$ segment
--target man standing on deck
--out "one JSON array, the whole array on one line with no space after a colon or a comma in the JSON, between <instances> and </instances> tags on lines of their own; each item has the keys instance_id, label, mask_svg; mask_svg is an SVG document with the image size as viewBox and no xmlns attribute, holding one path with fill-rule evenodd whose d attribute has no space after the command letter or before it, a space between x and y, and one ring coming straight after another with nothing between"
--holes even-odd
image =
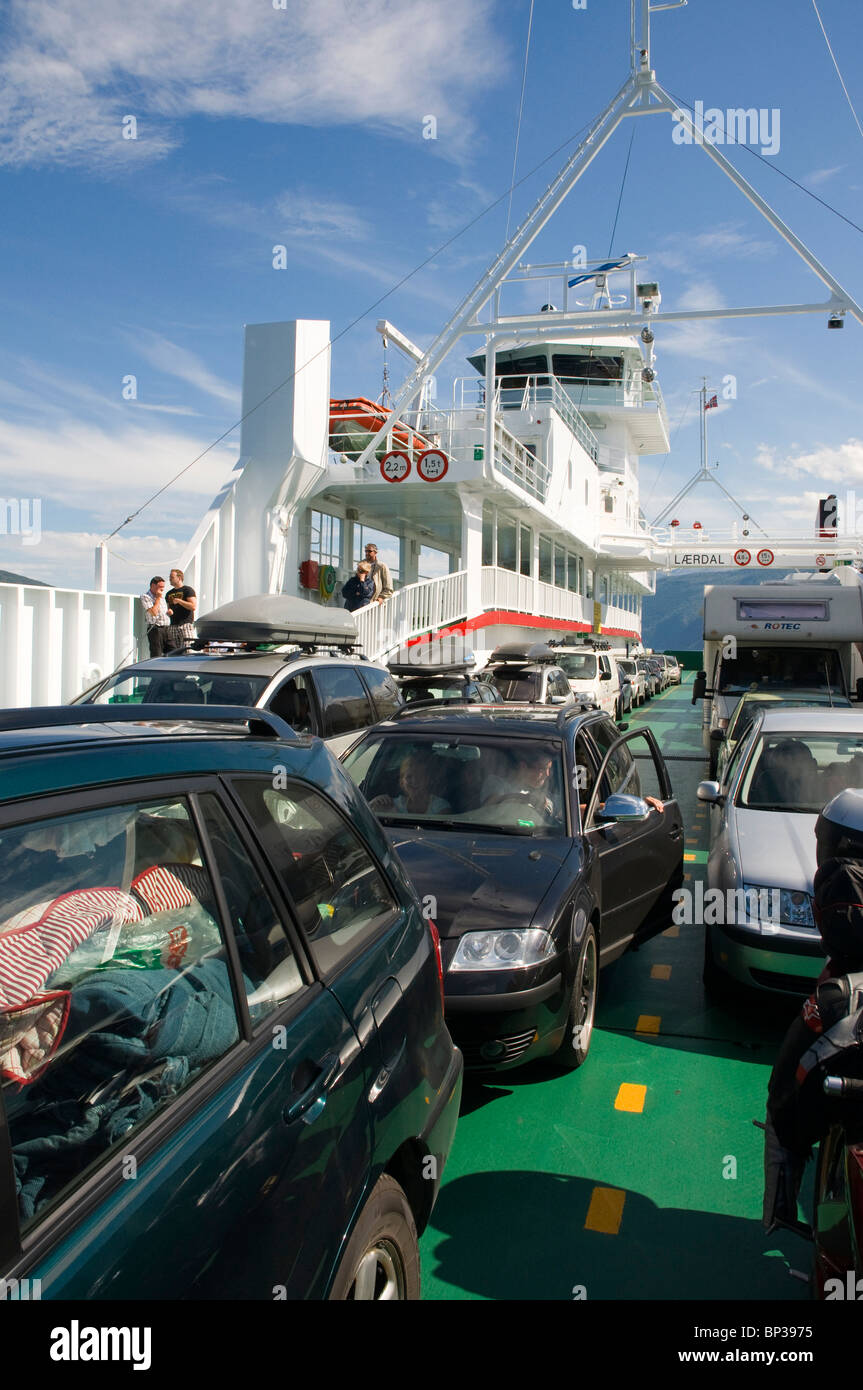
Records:
<instances>
[{"instance_id":1,"label":"man standing on deck","mask_svg":"<svg viewBox=\"0 0 863 1390\"><path fill-rule=\"evenodd\" d=\"M171 588L165 596L170 620L166 643L168 650L184 650L187 644L195 639L194 615L197 604L197 597L194 589L183 583L184 575L182 570L174 568L170 572Z\"/></svg>"},{"instance_id":2,"label":"man standing on deck","mask_svg":"<svg viewBox=\"0 0 863 1390\"><path fill-rule=\"evenodd\" d=\"M370 542L365 545L365 558L371 568L371 576L374 586L374 602L381 603L392 596L394 591L389 570L386 564L377 560L378 549L374 543Z\"/></svg>"},{"instance_id":3,"label":"man standing on deck","mask_svg":"<svg viewBox=\"0 0 863 1390\"><path fill-rule=\"evenodd\" d=\"M139 597L145 613L150 658L160 658L165 652L170 619L165 598L166 580L160 576L155 576L150 580L150 589Z\"/></svg>"}]
</instances>

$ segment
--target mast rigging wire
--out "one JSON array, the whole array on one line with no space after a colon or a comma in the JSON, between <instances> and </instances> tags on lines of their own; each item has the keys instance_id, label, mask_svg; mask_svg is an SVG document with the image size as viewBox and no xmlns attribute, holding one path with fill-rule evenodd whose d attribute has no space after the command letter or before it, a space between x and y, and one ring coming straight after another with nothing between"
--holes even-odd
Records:
<instances>
[{"instance_id":1,"label":"mast rigging wire","mask_svg":"<svg viewBox=\"0 0 863 1390\"><path fill-rule=\"evenodd\" d=\"M509 234L512 204L512 196L515 180L521 128L525 95L527 67L534 10L534 0L530 0L528 27L526 40L520 98L510 188L506 222L505 241L509 239Z\"/></svg>"},{"instance_id":2,"label":"mast rigging wire","mask_svg":"<svg viewBox=\"0 0 863 1390\"><path fill-rule=\"evenodd\" d=\"M813 7L821 29L829 53L841 85L859 132L863 138L863 127L858 117L828 37L816 0L812 0Z\"/></svg>"}]
</instances>

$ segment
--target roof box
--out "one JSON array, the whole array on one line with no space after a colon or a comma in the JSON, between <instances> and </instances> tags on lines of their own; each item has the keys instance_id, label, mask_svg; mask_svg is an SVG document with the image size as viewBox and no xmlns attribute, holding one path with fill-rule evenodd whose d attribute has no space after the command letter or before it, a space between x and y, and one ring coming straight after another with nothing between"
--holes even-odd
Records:
<instances>
[{"instance_id":1,"label":"roof box","mask_svg":"<svg viewBox=\"0 0 863 1390\"><path fill-rule=\"evenodd\" d=\"M489 665L504 664L553 663L557 660L557 654L545 643L534 644L516 643L508 643L499 646L493 650L490 660Z\"/></svg>"},{"instance_id":2,"label":"roof box","mask_svg":"<svg viewBox=\"0 0 863 1390\"><path fill-rule=\"evenodd\" d=\"M301 646L328 646L351 647L358 645L358 636L355 622L348 610L327 608L304 599L282 594L261 594L234 600L215 609L197 619L196 628L198 640L209 642L221 640L265 644L295 644Z\"/></svg>"}]
</instances>

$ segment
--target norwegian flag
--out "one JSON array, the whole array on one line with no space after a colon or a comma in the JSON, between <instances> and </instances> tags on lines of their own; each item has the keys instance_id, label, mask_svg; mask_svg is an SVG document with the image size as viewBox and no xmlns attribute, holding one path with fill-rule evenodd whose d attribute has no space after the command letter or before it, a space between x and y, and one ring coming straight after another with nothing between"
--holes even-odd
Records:
<instances>
[{"instance_id":1,"label":"norwegian flag","mask_svg":"<svg viewBox=\"0 0 863 1390\"><path fill-rule=\"evenodd\" d=\"M714 408L718 407L718 399L715 393L710 399L706 401L704 407L705 411Z\"/></svg>"}]
</instances>

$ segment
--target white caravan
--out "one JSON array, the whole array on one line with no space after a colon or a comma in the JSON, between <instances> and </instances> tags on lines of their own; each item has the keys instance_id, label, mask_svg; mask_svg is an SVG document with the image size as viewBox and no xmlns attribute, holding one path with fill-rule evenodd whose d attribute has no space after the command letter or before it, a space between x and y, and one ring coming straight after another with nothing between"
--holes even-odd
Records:
<instances>
[{"instance_id":1,"label":"white caravan","mask_svg":"<svg viewBox=\"0 0 863 1390\"><path fill-rule=\"evenodd\" d=\"M704 597L704 666L693 686L693 699L704 699L703 738L706 749L720 740L740 695L755 691L812 697L813 702L828 704L861 697L863 666L863 576L848 566L825 573L790 575L786 581L750 585L706 586Z\"/></svg>"}]
</instances>

